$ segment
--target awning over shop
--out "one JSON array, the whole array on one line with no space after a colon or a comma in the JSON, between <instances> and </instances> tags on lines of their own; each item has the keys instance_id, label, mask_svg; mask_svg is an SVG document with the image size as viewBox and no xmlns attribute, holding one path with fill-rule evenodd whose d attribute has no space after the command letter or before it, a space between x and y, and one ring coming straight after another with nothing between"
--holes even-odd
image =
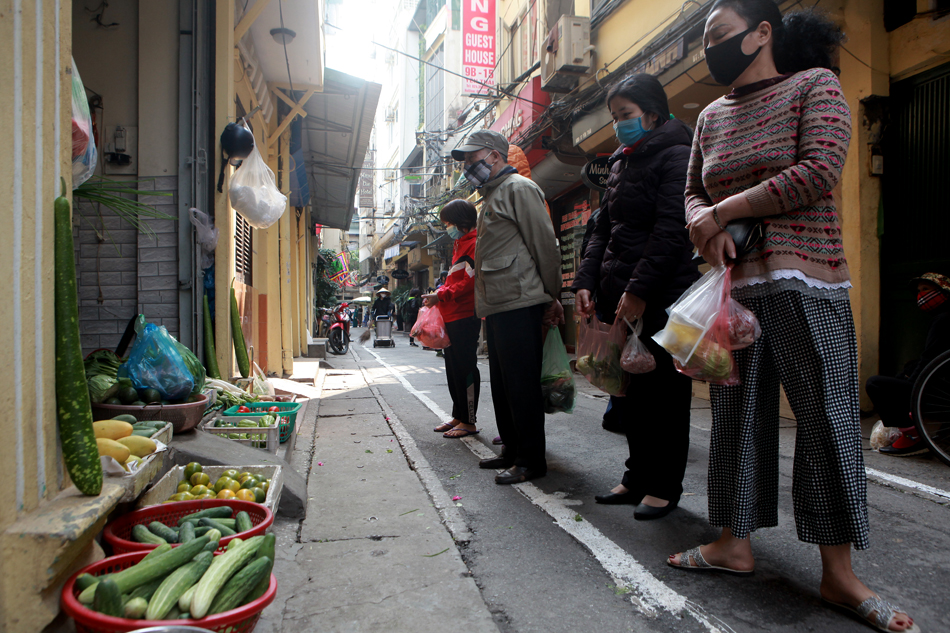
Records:
<instances>
[{"instance_id":1,"label":"awning over shop","mask_svg":"<svg viewBox=\"0 0 950 633\"><path fill-rule=\"evenodd\" d=\"M302 122L304 155L307 171L310 177L311 202L310 209L312 221L325 226L345 230L349 229L355 209L355 199L360 171L368 147L381 88L379 84L368 82L332 69L325 69L323 92L313 93L302 107L307 115Z\"/></svg>"},{"instance_id":2,"label":"awning over shop","mask_svg":"<svg viewBox=\"0 0 950 633\"><path fill-rule=\"evenodd\" d=\"M562 162L552 151L545 159L532 168L531 178L544 192L547 200L551 200L568 188L580 180L581 165L575 165Z\"/></svg>"}]
</instances>

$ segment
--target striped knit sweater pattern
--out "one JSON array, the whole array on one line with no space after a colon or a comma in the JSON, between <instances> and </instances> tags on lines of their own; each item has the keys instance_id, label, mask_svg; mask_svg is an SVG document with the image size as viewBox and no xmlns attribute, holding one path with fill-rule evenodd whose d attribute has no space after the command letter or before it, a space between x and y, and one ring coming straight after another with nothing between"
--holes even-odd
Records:
<instances>
[{"instance_id":1,"label":"striped knit sweater pattern","mask_svg":"<svg viewBox=\"0 0 950 633\"><path fill-rule=\"evenodd\" d=\"M702 111L697 122L687 178L686 213L688 221L700 210L740 193L745 195L756 217L761 217L765 226L765 239L739 261L732 272L735 281L751 278L782 278L795 271L825 284L842 284L850 279L842 244L840 227L832 191L840 180L851 135L850 112L837 77L826 69L816 68L794 74L782 82L736 98L721 97Z\"/></svg>"}]
</instances>

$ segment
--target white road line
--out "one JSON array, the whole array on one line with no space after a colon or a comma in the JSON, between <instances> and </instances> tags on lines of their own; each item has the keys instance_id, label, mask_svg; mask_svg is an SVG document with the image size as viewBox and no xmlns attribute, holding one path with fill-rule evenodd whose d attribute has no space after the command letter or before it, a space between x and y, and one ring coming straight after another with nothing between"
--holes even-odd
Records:
<instances>
[{"instance_id":1,"label":"white road line","mask_svg":"<svg viewBox=\"0 0 950 633\"><path fill-rule=\"evenodd\" d=\"M657 616L657 610L662 609L677 617L687 613L713 633L725 633L734 632L732 628L656 578L633 557L587 521L577 519L580 515L571 506L573 502L558 495L549 495L530 482L514 485L521 494L546 513L563 529L588 550L604 568L618 587L627 587L632 591L631 602L641 612L649 616ZM418 399L441 420L449 419L449 415L427 396L416 389L398 372L375 352L364 347L384 367L398 380L407 391ZM470 437L461 439L478 458L494 457L495 453L480 442ZM413 440L412 447L418 450Z\"/></svg>"},{"instance_id":2,"label":"white road line","mask_svg":"<svg viewBox=\"0 0 950 633\"><path fill-rule=\"evenodd\" d=\"M902 486L917 491L922 492L944 499L950 500L950 492L943 490L902 477L865 467L867 477L883 483Z\"/></svg>"}]
</instances>

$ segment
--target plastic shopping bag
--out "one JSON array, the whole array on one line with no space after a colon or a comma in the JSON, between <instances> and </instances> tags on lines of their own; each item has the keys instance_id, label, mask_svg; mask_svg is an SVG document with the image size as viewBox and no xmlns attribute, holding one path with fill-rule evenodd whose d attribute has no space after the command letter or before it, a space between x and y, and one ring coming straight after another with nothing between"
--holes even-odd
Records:
<instances>
[{"instance_id":1,"label":"plastic shopping bag","mask_svg":"<svg viewBox=\"0 0 950 633\"><path fill-rule=\"evenodd\" d=\"M250 393L257 395L272 396L276 395L275 388L270 380L266 376L256 362L253 365L253 374L250 385Z\"/></svg>"},{"instance_id":2,"label":"plastic shopping bag","mask_svg":"<svg viewBox=\"0 0 950 633\"><path fill-rule=\"evenodd\" d=\"M544 412L551 414L561 412L572 414L575 400L575 385L569 359L558 328L553 326L548 332L543 348L541 387L544 400Z\"/></svg>"},{"instance_id":3,"label":"plastic shopping bag","mask_svg":"<svg viewBox=\"0 0 950 633\"><path fill-rule=\"evenodd\" d=\"M626 327L622 320L617 319L611 327L598 320L596 316L592 317L581 321L576 369L590 381L592 385L613 396L621 397L625 395L628 379L620 364L621 353L626 340Z\"/></svg>"},{"instance_id":4,"label":"plastic shopping bag","mask_svg":"<svg viewBox=\"0 0 950 633\"><path fill-rule=\"evenodd\" d=\"M93 130L92 118L89 108L88 99L74 60L72 60L72 104L71 108L72 128L72 158L73 188L78 187L91 177L95 170L97 162L97 150Z\"/></svg>"},{"instance_id":5,"label":"plastic shopping bag","mask_svg":"<svg viewBox=\"0 0 950 633\"><path fill-rule=\"evenodd\" d=\"M147 323L140 314L135 325L136 337L127 361L119 367L118 378L129 377L136 389L156 389L164 400L172 401L186 398L193 390L195 381L186 363L180 354L177 341L168 333L165 327Z\"/></svg>"},{"instance_id":6,"label":"plastic shopping bag","mask_svg":"<svg viewBox=\"0 0 950 633\"><path fill-rule=\"evenodd\" d=\"M695 379L723 385L739 385L738 371L733 360L730 336L730 315L732 307L730 269L724 266L717 266L710 270L692 286L671 306L669 319L665 328L653 336L654 340L671 354L678 371Z\"/></svg>"},{"instance_id":7,"label":"plastic shopping bag","mask_svg":"<svg viewBox=\"0 0 950 633\"><path fill-rule=\"evenodd\" d=\"M748 347L761 336L761 327L757 318L749 309L730 297L729 330L730 346L733 351Z\"/></svg>"},{"instance_id":8,"label":"plastic shopping bag","mask_svg":"<svg viewBox=\"0 0 950 633\"><path fill-rule=\"evenodd\" d=\"M642 319L635 319L636 323L635 326L625 319L624 320L630 329L633 330L627 341L622 354L620 363L623 370L632 374L642 374L652 372L656 367L656 359L639 338L643 328L643 323Z\"/></svg>"},{"instance_id":9,"label":"plastic shopping bag","mask_svg":"<svg viewBox=\"0 0 950 633\"><path fill-rule=\"evenodd\" d=\"M870 438L870 447L878 453L881 449L892 445L894 441L901 437L902 433L898 427L885 427L882 420L878 420L873 426Z\"/></svg>"},{"instance_id":10,"label":"plastic shopping bag","mask_svg":"<svg viewBox=\"0 0 950 633\"><path fill-rule=\"evenodd\" d=\"M430 307L424 307L419 310L417 319L410 332L410 336L419 340L422 345L434 349L443 349L451 345L445 328L445 324L438 305Z\"/></svg>"},{"instance_id":11,"label":"plastic shopping bag","mask_svg":"<svg viewBox=\"0 0 950 633\"><path fill-rule=\"evenodd\" d=\"M196 239L201 251L201 268L206 269L214 264L214 253L217 244L219 232L210 219L209 215L195 208L190 208L189 219L195 229Z\"/></svg>"},{"instance_id":12,"label":"plastic shopping bag","mask_svg":"<svg viewBox=\"0 0 950 633\"><path fill-rule=\"evenodd\" d=\"M265 229L277 222L287 208L288 200L276 186L273 172L266 164L256 146L233 175L229 187L229 194L231 205L236 211L240 212L252 227L259 229Z\"/></svg>"}]
</instances>

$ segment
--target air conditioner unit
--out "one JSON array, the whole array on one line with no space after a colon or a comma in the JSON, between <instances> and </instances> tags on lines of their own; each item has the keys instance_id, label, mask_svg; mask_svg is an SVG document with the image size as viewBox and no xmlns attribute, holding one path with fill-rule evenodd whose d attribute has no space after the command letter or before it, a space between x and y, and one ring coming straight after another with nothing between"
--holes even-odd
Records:
<instances>
[{"instance_id":1,"label":"air conditioner unit","mask_svg":"<svg viewBox=\"0 0 950 633\"><path fill-rule=\"evenodd\" d=\"M396 181L399 177L397 170L387 170L385 173L385 178L387 182L391 182Z\"/></svg>"},{"instance_id":2,"label":"air conditioner unit","mask_svg":"<svg viewBox=\"0 0 950 633\"><path fill-rule=\"evenodd\" d=\"M590 20L586 17L562 15L548 36L542 58L541 78L543 91L562 93L571 92L577 85L581 76L588 74L591 68L591 53L593 48L590 44Z\"/></svg>"},{"instance_id":3,"label":"air conditioner unit","mask_svg":"<svg viewBox=\"0 0 950 633\"><path fill-rule=\"evenodd\" d=\"M396 122L397 118L397 112L396 108L392 107L387 107L385 111L385 121L391 123Z\"/></svg>"}]
</instances>

